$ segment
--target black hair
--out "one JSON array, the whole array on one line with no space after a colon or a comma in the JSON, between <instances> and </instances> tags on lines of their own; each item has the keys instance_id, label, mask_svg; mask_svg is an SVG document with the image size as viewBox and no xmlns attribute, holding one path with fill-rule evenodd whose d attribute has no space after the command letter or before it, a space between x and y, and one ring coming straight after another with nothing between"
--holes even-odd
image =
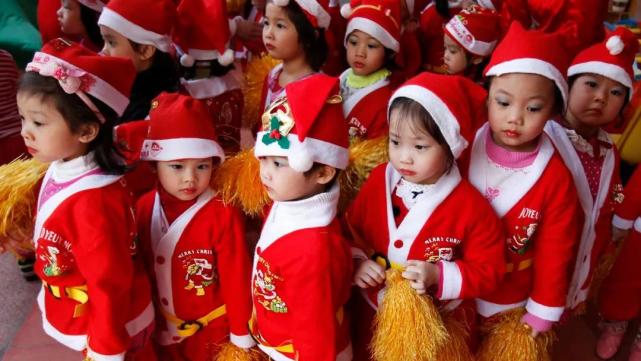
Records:
<instances>
[{"instance_id":1,"label":"black hair","mask_svg":"<svg viewBox=\"0 0 641 361\"><path fill-rule=\"evenodd\" d=\"M552 82L554 91L553 98L554 102L552 110L552 116L563 115L564 111L564 107L565 101L561 92L555 81L545 77L547 79ZM495 76L490 76L485 78L484 84L484 88L488 91L488 97L489 95L489 90L492 82ZM532 73L524 73L527 74L534 74ZM539 75L538 73L533 75Z\"/></svg>"},{"instance_id":2,"label":"black hair","mask_svg":"<svg viewBox=\"0 0 641 361\"><path fill-rule=\"evenodd\" d=\"M117 113L103 102L90 95L86 94L104 117L106 121L101 125L97 115L75 94L67 94L60 86L59 81L51 77L46 77L34 72L25 72L20 79L17 92L39 97L42 102L50 101L66 122L73 134L77 133L83 125L94 123L99 124L99 131L96 137L88 145L88 151L94 151L95 161L104 172L110 174L122 174L127 170L114 146L112 135L114 126L118 118Z\"/></svg>"},{"instance_id":3,"label":"black hair","mask_svg":"<svg viewBox=\"0 0 641 361\"><path fill-rule=\"evenodd\" d=\"M449 1L447 0L434 0L435 7L436 11L440 16L446 20L449 20L452 16L449 9Z\"/></svg>"},{"instance_id":4,"label":"black hair","mask_svg":"<svg viewBox=\"0 0 641 361\"><path fill-rule=\"evenodd\" d=\"M325 35L325 30L321 28L316 28L312 25L299 5L295 1L290 0L288 4L284 9L289 19L294 25L298 34L299 43L303 47L307 63L311 66L314 71L319 71L322 67L327 59L329 50Z\"/></svg>"},{"instance_id":5,"label":"black hair","mask_svg":"<svg viewBox=\"0 0 641 361\"><path fill-rule=\"evenodd\" d=\"M630 89L626 86L622 84L621 84L626 90L624 101L624 102L619 112L619 120L613 125L618 128L623 125L623 123L625 120L623 116L624 109L625 109L629 102ZM575 82L580 76L594 74L592 73L583 73L579 74L576 74L568 78L568 88L571 90Z\"/></svg>"},{"instance_id":6,"label":"black hair","mask_svg":"<svg viewBox=\"0 0 641 361\"><path fill-rule=\"evenodd\" d=\"M385 48L385 61L383 65L384 68L390 71L394 71L398 69L399 69L399 67L396 62L396 59L397 53L391 49Z\"/></svg>"},{"instance_id":7,"label":"black hair","mask_svg":"<svg viewBox=\"0 0 641 361\"><path fill-rule=\"evenodd\" d=\"M440 129L431 115L421 104L414 100L406 97L398 97L392 101L389 110L389 114L396 111L399 118L408 122L408 124L414 132L420 132L428 134L446 151L446 172L449 172L454 163L455 159L451 149Z\"/></svg>"},{"instance_id":8,"label":"black hair","mask_svg":"<svg viewBox=\"0 0 641 361\"><path fill-rule=\"evenodd\" d=\"M466 60L468 64L464 74L472 80L477 83L482 81L483 77L483 72L485 68L489 62L490 58L489 56L483 57L481 61L477 64L473 64L473 59L477 56L469 52L466 49L462 48L465 52Z\"/></svg>"},{"instance_id":9,"label":"black hair","mask_svg":"<svg viewBox=\"0 0 641 361\"><path fill-rule=\"evenodd\" d=\"M102 37L98 23L98 19L101 14L86 6L80 4L80 19L86 31L88 36L88 40L98 48L101 49L104 45L104 41Z\"/></svg>"},{"instance_id":10,"label":"black hair","mask_svg":"<svg viewBox=\"0 0 641 361\"><path fill-rule=\"evenodd\" d=\"M176 85L173 88L178 88L180 73L178 63L173 56L158 49L156 49L152 58L150 68L153 68L157 74L163 74L164 82L166 84ZM130 39L127 39L134 51L139 52L144 44L142 44L135 42ZM166 87L171 88L173 87Z\"/></svg>"}]
</instances>

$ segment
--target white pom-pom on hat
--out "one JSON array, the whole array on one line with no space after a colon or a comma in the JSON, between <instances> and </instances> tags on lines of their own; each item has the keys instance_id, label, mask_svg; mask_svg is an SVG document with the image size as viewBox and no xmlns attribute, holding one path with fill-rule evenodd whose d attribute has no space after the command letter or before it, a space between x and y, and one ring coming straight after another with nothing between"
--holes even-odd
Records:
<instances>
[{"instance_id":1,"label":"white pom-pom on hat","mask_svg":"<svg viewBox=\"0 0 641 361\"><path fill-rule=\"evenodd\" d=\"M180 57L180 64L185 67L191 67L195 64L195 60L194 57L186 53Z\"/></svg>"},{"instance_id":2,"label":"white pom-pom on hat","mask_svg":"<svg viewBox=\"0 0 641 361\"><path fill-rule=\"evenodd\" d=\"M340 13L342 17L348 19L352 12L352 9L349 3L345 3L347 4L342 5L340 9Z\"/></svg>"},{"instance_id":3,"label":"white pom-pom on hat","mask_svg":"<svg viewBox=\"0 0 641 361\"><path fill-rule=\"evenodd\" d=\"M300 144L296 149L292 149L288 156L289 166L293 169L298 172L305 172L311 169L313 165L314 161L312 156L307 149L304 144Z\"/></svg>"},{"instance_id":4,"label":"white pom-pom on hat","mask_svg":"<svg viewBox=\"0 0 641 361\"><path fill-rule=\"evenodd\" d=\"M625 45L620 36L616 35L614 35L609 38L606 43L606 47L611 55L617 55L621 53L624 49Z\"/></svg>"},{"instance_id":5,"label":"white pom-pom on hat","mask_svg":"<svg viewBox=\"0 0 641 361\"><path fill-rule=\"evenodd\" d=\"M218 61L221 65L226 66L232 64L234 60L234 52L230 49L226 49L224 53L222 55L218 57Z\"/></svg>"},{"instance_id":6,"label":"white pom-pom on hat","mask_svg":"<svg viewBox=\"0 0 641 361\"><path fill-rule=\"evenodd\" d=\"M274 4L281 7L285 7L289 4L289 0L273 0Z\"/></svg>"}]
</instances>

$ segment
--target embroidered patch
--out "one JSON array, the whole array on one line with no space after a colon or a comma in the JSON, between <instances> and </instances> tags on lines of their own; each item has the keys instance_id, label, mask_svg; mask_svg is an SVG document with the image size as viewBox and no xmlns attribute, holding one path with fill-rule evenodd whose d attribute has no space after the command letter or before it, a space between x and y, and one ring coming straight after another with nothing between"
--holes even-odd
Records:
<instances>
[{"instance_id":1,"label":"embroidered patch","mask_svg":"<svg viewBox=\"0 0 641 361\"><path fill-rule=\"evenodd\" d=\"M455 249L457 245L461 243L461 240L453 237L448 237L439 236L435 237L429 237L425 242L425 246L424 259L428 262L437 262L441 260L447 261L451 261L456 258L455 255Z\"/></svg>"},{"instance_id":2,"label":"embroidered patch","mask_svg":"<svg viewBox=\"0 0 641 361\"><path fill-rule=\"evenodd\" d=\"M508 249L512 252L517 254L522 255L527 252L531 245L531 239L535 233L539 223L531 223L523 226L514 226L515 232L512 236L507 239L507 243Z\"/></svg>"},{"instance_id":3,"label":"embroidered patch","mask_svg":"<svg viewBox=\"0 0 641 361\"><path fill-rule=\"evenodd\" d=\"M277 275L271 271L270 266L262 257L259 257L257 267L256 273L253 284L253 293L256 298L258 303L268 310L277 313L287 313L288 309L286 303L282 301L277 292L277 286L282 283L283 278Z\"/></svg>"},{"instance_id":4,"label":"embroidered patch","mask_svg":"<svg viewBox=\"0 0 641 361\"><path fill-rule=\"evenodd\" d=\"M188 291L195 290L197 296L205 296L205 289L217 281L218 278L213 265L205 258L195 258L191 256L201 250L197 250L195 251L184 251L177 257L182 258L182 262L185 273L184 279L187 284L184 289Z\"/></svg>"},{"instance_id":5,"label":"embroidered patch","mask_svg":"<svg viewBox=\"0 0 641 361\"><path fill-rule=\"evenodd\" d=\"M295 122L292 115L291 110L286 97L282 97L275 100L262 115L262 130L268 132L262 137L261 141L265 144L268 145L276 142L282 149L289 149L290 143L287 137L289 133L294 126Z\"/></svg>"},{"instance_id":6,"label":"embroidered patch","mask_svg":"<svg viewBox=\"0 0 641 361\"><path fill-rule=\"evenodd\" d=\"M39 255L41 260L45 261L45 265L43 268L43 272L46 276L50 277L54 277L59 276L65 273L68 268L62 261L63 258L60 251L59 247L50 246L46 246L47 254Z\"/></svg>"}]
</instances>

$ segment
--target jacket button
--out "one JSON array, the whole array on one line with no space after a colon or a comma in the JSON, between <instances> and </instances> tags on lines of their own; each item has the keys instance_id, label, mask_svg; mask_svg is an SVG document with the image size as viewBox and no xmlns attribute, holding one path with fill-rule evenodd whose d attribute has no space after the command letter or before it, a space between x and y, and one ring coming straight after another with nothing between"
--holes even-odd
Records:
<instances>
[{"instance_id":1,"label":"jacket button","mask_svg":"<svg viewBox=\"0 0 641 361\"><path fill-rule=\"evenodd\" d=\"M394 246L397 248L402 248L403 246L403 241L401 240L397 240L394 242Z\"/></svg>"},{"instance_id":2,"label":"jacket button","mask_svg":"<svg viewBox=\"0 0 641 361\"><path fill-rule=\"evenodd\" d=\"M156 260L158 264L164 264L165 260L165 258L161 256L157 256Z\"/></svg>"}]
</instances>

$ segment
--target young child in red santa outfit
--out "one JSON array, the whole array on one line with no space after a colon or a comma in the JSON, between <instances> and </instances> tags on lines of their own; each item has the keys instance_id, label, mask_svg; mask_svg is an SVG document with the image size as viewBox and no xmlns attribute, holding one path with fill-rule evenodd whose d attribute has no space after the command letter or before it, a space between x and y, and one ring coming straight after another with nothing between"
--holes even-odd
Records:
<instances>
[{"instance_id":1,"label":"young child in red santa outfit","mask_svg":"<svg viewBox=\"0 0 641 361\"><path fill-rule=\"evenodd\" d=\"M202 361L211 360L227 340L241 348L248 349L256 344L246 331L251 312L249 284L251 265L245 241L242 216L236 209L224 205L209 186L215 164L225 158L219 143L205 103L184 95L163 93L153 102L148 123L150 129L141 151L141 160L154 162L159 182L157 188L141 197L137 205L138 226L147 268L155 282L155 299L163 321L157 327L157 338L163 350L162 356L169 360L185 360Z\"/></svg>"},{"instance_id":2,"label":"young child in red santa outfit","mask_svg":"<svg viewBox=\"0 0 641 361\"><path fill-rule=\"evenodd\" d=\"M339 194L338 172L348 165L348 132L340 104L338 79L320 73L286 86L282 97L273 102L262 116L263 128L258 134L254 151L260 162L260 179L273 203L268 212L254 255L252 290L254 313L249 327L260 348L273 360L283 361L292 360L311 361L352 360L352 352L348 329L348 320L343 308L349 298L350 290L351 260L349 247L341 233L341 228L336 217Z\"/></svg>"},{"instance_id":3,"label":"young child in red santa outfit","mask_svg":"<svg viewBox=\"0 0 641 361\"><path fill-rule=\"evenodd\" d=\"M622 234L628 233L617 259L614 264L610 273L601 287L599 301L599 311L603 317L602 332L597 342L596 351L597 355L603 359L608 359L614 356L618 351L627 329L629 322L638 317L641 312L641 272L639 258L641 251L641 168L637 167L625 188L625 199L616 209L612 224ZM630 350L629 361L641 361L641 329L637 331Z\"/></svg>"},{"instance_id":4,"label":"young child in red santa outfit","mask_svg":"<svg viewBox=\"0 0 641 361\"><path fill-rule=\"evenodd\" d=\"M608 35L607 39L584 50L574 59L568 71L570 86L568 110L563 121L547 123L545 130L552 140L573 175L584 215L584 221L578 253L566 306L571 310L575 309L587 299L595 270L609 243L613 238L612 229L612 222L615 206L621 202L623 198L619 167L620 159L613 142L601 127L618 120L632 93L633 72L632 64L639 48L638 41L635 35L627 29L620 27Z\"/></svg>"},{"instance_id":5,"label":"young child in red santa outfit","mask_svg":"<svg viewBox=\"0 0 641 361\"><path fill-rule=\"evenodd\" d=\"M66 346L85 353L87 358L98 361L133 359L155 360L149 337L153 328L154 314L149 283L141 261L137 258L136 231L133 202L122 176L123 168L113 149L112 132L117 118L127 106L129 91L136 71L128 59L101 57L81 46L57 38L44 46L27 66L19 85L17 100L22 122L22 135L29 151L38 161L51 162L41 186L38 199L33 240L36 248L35 272L44 283L37 302L43 314L43 326L46 333Z\"/></svg>"},{"instance_id":6,"label":"young child in red santa outfit","mask_svg":"<svg viewBox=\"0 0 641 361\"><path fill-rule=\"evenodd\" d=\"M131 59L135 66L137 74L131 93L130 103L121 118L121 122L144 119L148 115L151 101L163 91L177 91L179 80L177 65L171 53L171 40L170 35L176 20L176 5L170 0L111 0L103 10L98 22L104 42L102 54L109 56L117 56Z\"/></svg>"},{"instance_id":7,"label":"young child in red santa outfit","mask_svg":"<svg viewBox=\"0 0 641 361\"><path fill-rule=\"evenodd\" d=\"M355 0L348 4L344 5L341 11L343 15L349 17L344 42L347 52L347 61L350 67L340 75L341 94L343 98L343 108L345 117L348 122L350 137L370 139L387 134L387 103L392 92L389 78L391 74L390 68L394 68L394 55L400 50L400 7L397 0Z\"/></svg>"},{"instance_id":8,"label":"young child in red santa outfit","mask_svg":"<svg viewBox=\"0 0 641 361\"><path fill-rule=\"evenodd\" d=\"M93 51L99 51L103 47L103 42L97 22L106 1L94 0L63 0L58 2L60 6L56 13L61 32L72 40L77 41L82 45Z\"/></svg>"},{"instance_id":9,"label":"young child in red santa outfit","mask_svg":"<svg viewBox=\"0 0 641 361\"><path fill-rule=\"evenodd\" d=\"M497 12L485 9L476 5L465 9L451 18L444 28L444 54L443 61L448 74L459 74L464 75L477 82L481 81L483 70L500 36L499 16Z\"/></svg>"},{"instance_id":10,"label":"young child in red santa outfit","mask_svg":"<svg viewBox=\"0 0 641 361\"><path fill-rule=\"evenodd\" d=\"M496 292L477 299L477 311L491 323L500 320L503 314L524 307L526 312L520 321L530 327L533 336L550 329L563 313L569 283L568 270L574 259L574 248L579 237L581 215L572 176L543 130L547 121L564 110L567 97L567 86L564 75L568 63L558 35L526 30L518 23L513 23L505 37L495 50L485 72L489 85L488 108L488 122L477 132L472 151L469 173L470 182L486 196L503 222L507 235L505 252L508 263L506 276ZM493 355L481 354L483 360L497 359ZM513 340L503 340L508 346Z\"/></svg>"},{"instance_id":11,"label":"young child in red santa outfit","mask_svg":"<svg viewBox=\"0 0 641 361\"><path fill-rule=\"evenodd\" d=\"M423 69L427 71L444 74L446 70L443 64L444 50L444 26L450 19L462 10L465 0L434 0L421 12L419 24L421 33Z\"/></svg>"}]
</instances>

